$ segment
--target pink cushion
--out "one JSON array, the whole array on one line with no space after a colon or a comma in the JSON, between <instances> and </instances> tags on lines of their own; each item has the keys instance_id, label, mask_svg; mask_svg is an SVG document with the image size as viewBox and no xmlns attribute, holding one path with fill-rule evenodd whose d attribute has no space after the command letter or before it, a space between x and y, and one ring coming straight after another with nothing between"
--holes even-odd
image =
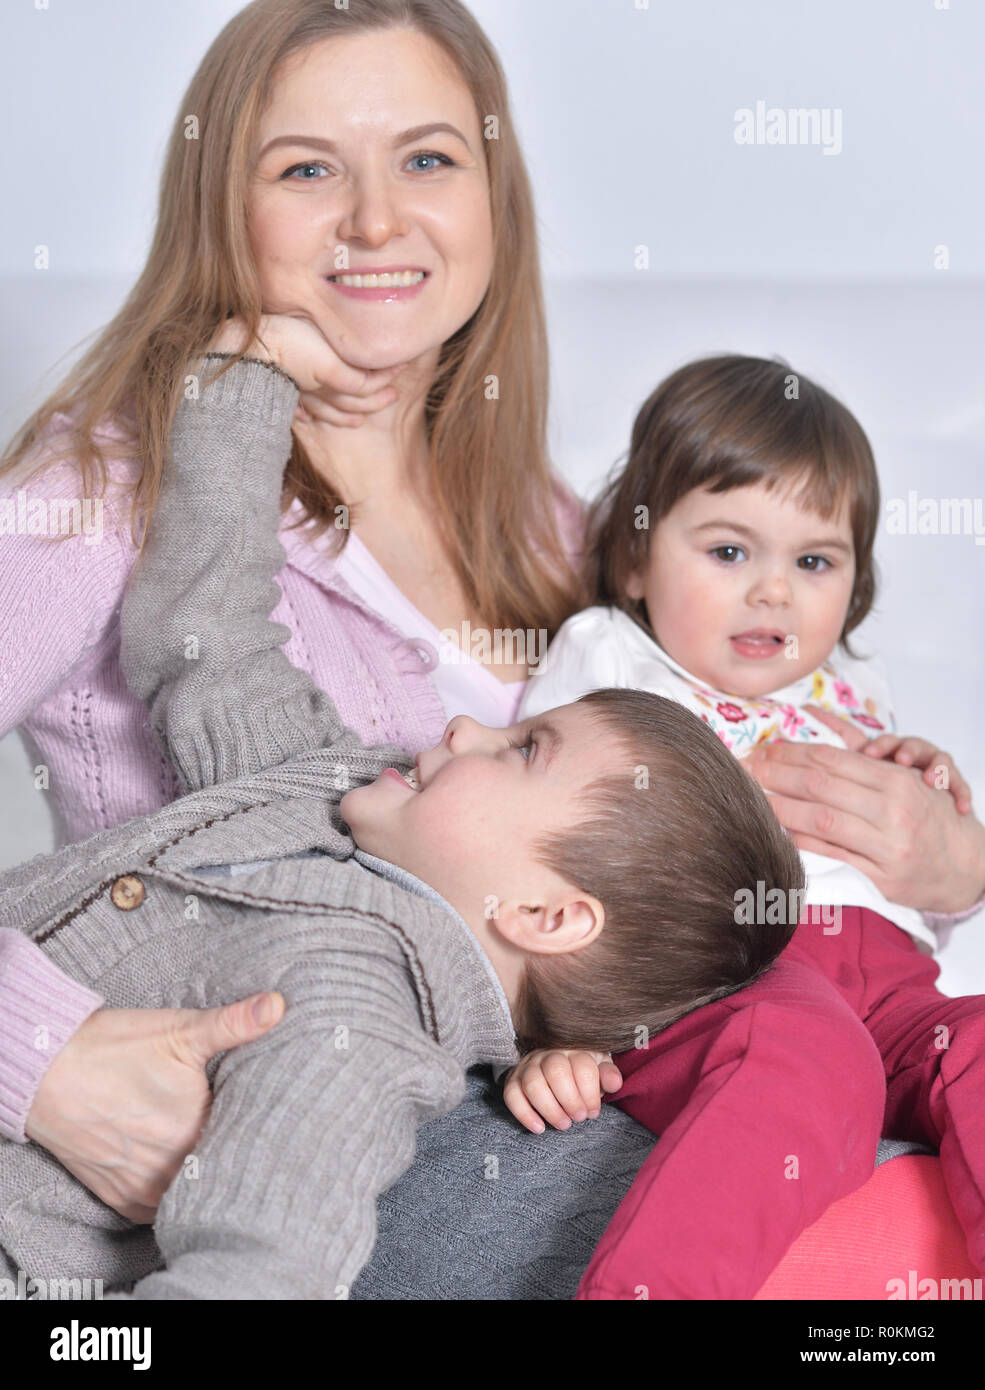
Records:
<instances>
[{"instance_id":1,"label":"pink cushion","mask_svg":"<svg viewBox=\"0 0 985 1390\"><path fill-rule=\"evenodd\" d=\"M982 1278L969 1259L966 1242L944 1185L939 1158L921 1155L905 1155L881 1164L863 1186L832 1205L819 1220L802 1233L756 1295L756 1300L887 1300L893 1292L915 1298L919 1281ZM903 1286L890 1284L892 1280L903 1280Z\"/></svg>"}]
</instances>

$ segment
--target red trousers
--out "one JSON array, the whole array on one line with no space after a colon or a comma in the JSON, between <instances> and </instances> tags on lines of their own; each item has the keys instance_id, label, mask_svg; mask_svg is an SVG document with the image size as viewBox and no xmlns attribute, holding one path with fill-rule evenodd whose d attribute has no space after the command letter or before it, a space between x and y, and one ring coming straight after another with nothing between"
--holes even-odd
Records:
<instances>
[{"instance_id":1,"label":"red trousers","mask_svg":"<svg viewBox=\"0 0 985 1390\"><path fill-rule=\"evenodd\" d=\"M985 995L949 999L935 988L939 968L901 929L866 908L841 908L839 933L829 934L805 914L791 942L766 978L726 999L700 1008L651 1040L648 1047L615 1057L625 1082L614 1101L661 1137L601 1240L576 1295L582 1299L748 1299L754 1296L795 1238L833 1203L871 1177L879 1136L919 1140L938 1148L944 1179L975 1265L985 1272Z\"/></svg>"}]
</instances>

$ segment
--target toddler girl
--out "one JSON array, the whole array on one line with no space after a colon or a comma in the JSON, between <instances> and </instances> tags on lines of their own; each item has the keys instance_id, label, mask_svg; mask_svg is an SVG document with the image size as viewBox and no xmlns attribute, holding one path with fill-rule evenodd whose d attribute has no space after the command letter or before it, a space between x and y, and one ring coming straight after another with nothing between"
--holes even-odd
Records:
<instances>
[{"instance_id":1,"label":"toddler girl","mask_svg":"<svg viewBox=\"0 0 985 1390\"><path fill-rule=\"evenodd\" d=\"M939 1147L945 1180L977 1266L985 1270L985 996L949 1000L935 989L933 916L886 900L861 866L804 849L807 895L795 905L796 934L770 975L737 995L702 1008L613 1062L587 1051L531 1053L509 1077L504 1097L516 1117L535 1130L596 1114L601 1090L620 1091L619 1104L662 1137L593 1261L594 1288L607 1267L620 1288L646 1287L648 1297L751 1298L799 1232L870 1175L882 1131ZM836 714L873 739L866 751L915 767L967 812L971 795L948 758L921 740L897 738L883 669L851 652L849 636L871 610L875 589L873 547L879 511L878 479L868 439L849 410L782 362L725 355L696 361L678 370L654 391L635 420L628 462L594 507L590 544L598 602L562 625L518 712L525 719L604 685L644 688L682 703L708 724L739 758L774 737L843 745ZM751 884L736 905L737 920L775 921L760 885Z\"/></svg>"}]
</instances>

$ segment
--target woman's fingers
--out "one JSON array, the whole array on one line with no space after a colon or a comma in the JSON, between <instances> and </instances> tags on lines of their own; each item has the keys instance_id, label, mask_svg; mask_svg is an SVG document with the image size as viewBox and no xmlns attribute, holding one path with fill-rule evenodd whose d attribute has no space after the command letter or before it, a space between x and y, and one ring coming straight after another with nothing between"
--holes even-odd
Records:
<instances>
[{"instance_id":1,"label":"woman's fingers","mask_svg":"<svg viewBox=\"0 0 985 1390\"><path fill-rule=\"evenodd\" d=\"M176 1055L183 1049L195 1066L202 1067L217 1053L257 1039L277 1024L283 1017L286 1007L284 996L277 991L255 995L233 1003L202 1010L187 1010L177 1014L173 1032Z\"/></svg>"},{"instance_id":2,"label":"woman's fingers","mask_svg":"<svg viewBox=\"0 0 985 1390\"><path fill-rule=\"evenodd\" d=\"M362 397L350 394L338 393L332 394L330 403L343 412L363 415L377 412L393 404L399 397L398 391L391 384Z\"/></svg>"},{"instance_id":3,"label":"woman's fingers","mask_svg":"<svg viewBox=\"0 0 985 1390\"><path fill-rule=\"evenodd\" d=\"M790 832L799 848L809 847L800 840L811 840L815 846L823 844L825 848L815 850L841 859L850 853L873 864L880 864L889 850L890 838L885 829L849 812L833 810L830 806L770 793L770 805L781 825Z\"/></svg>"},{"instance_id":4,"label":"woman's fingers","mask_svg":"<svg viewBox=\"0 0 985 1390\"><path fill-rule=\"evenodd\" d=\"M825 746L810 748L781 742L761 746L743 760L743 764L765 790L787 799L795 799L830 811L845 813L876 826L881 824L885 811L885 797L893 779L902 776L904 770L889 764L871 761L848 751ZM795 829L815 832L824 828L798 824Z\"/></svg>"},{"instance_id":5,"label":"woman's fingers","mask_svg":"<svg viewBox=\"0 0 985 1390\"><path fill-rule=\"evenodd\" d=\"M802 852L810 852L840 860L855 867L868 877L879 887L882 874L882 866L872 860L851 852L843 846L818 839L810 835L799 833L792 833L791 837L797 849Z\"/></svg>"},{"instance_id":6,"label":"woman's fingers","mask_svg":"<svg viewBox=\"0 0 985 1390\"><path fill-rule=\"evenodd\" d=\"M300 423L322 422L341 428L357 428L362 425L367 417L363 415L344 412L325 401L312 395L306 395L300 398L295 417L297 421L299 411L303 409L306 417Z\"/></svg>"},{"instance_id":7,"label":"woman's fingers","mask_svg":"<svg viewBox=\"0 0 985 1390\"><path fill-rule=\"evenodd\" d=\"M891 734L884 734L870 740L861 751L867 756L875 758L885 758L896 753L904 741L899 736Z\"/></svg>"},{"instance_id":8,"label":"woman's fingers","mask_svg":"<svg viewBox=\"0 0 985 1390\"><path fill-rule=\"evenodd\" d=\"M301 393L299 403L312 418L335 424L343 420L355 419L362 423L363 418L393 405L399 397L395 388L388 386L364 398L341 394L326 395L310 392Z\"/></svg>"},{"instance_id":9,"label":"woman's fingers","mask_svg":"<svg viewBox=\"0 0 985 1390\"><path fill-rule=\"evenodd\" d=\"M926 740L913 736L899 739L899 745L892 755L898 764L920 771L925 784L933 789L950 792L960 813L967 814L971 809L971 788L958 769L950 755Z\"/></svg>"},{"instance_id":10,"label":"woman's fingers","mask_svg":"<svg viewBox=\"0 0 985 1390\"><path fill-rule=\"evenodd\" d=\"M849 749L860 752L868 741L867 736L848 720L832 712L809 702L806 707L815 718L838 734L844 741Z\"/></svg>"}]
</instances>

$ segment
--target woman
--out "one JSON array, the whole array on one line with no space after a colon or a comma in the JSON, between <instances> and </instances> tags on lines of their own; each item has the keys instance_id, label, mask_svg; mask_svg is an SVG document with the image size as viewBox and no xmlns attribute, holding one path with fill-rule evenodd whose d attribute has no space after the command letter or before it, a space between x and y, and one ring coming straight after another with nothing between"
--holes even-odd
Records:
<instances>
[{"instance_id":1,"label":"woman","mask_svg":"<svg viewBox=\"0 0 985 1390\"><path fill-rule=\"evenodd\" d=\"M326 0L256 0L230 22L212 45L183 100L166 159L158 225L146 268L125 306L59 391L21 430L6 467L49 463L56 444L67 459L43 477L47 496L90 496L97 469L108 476L104 540L88 547L17 536L1 554L12 651L30 653L31 669L10 665L0 695L0 731L21 726L34 761L49 766L60 841L69 841L163 805L182 790L118 672L118 609L138 547L131 527L153 504L166 459L168 433L189 359L206 344L221 345L224 320L243 320L247 342L280 314L311 320L313 346L284 498L282 599L274 615L291 633L285 652L331 693L348 724L365 738L415 749L437 742L449 717L465 712L488 723L511 723L530 666L562 620L587 601L577 564L582 509L547 466L545 443L547 360L532 202L499 64L489 42L458 0L379 0L338 9ZM458 652L470 635L501 629L536 637L498 661ZM188 1146L180 1135L158 1166L165 1186ZM49 617L39 627L38 594Z\"/></svg>"}]
</instances>

